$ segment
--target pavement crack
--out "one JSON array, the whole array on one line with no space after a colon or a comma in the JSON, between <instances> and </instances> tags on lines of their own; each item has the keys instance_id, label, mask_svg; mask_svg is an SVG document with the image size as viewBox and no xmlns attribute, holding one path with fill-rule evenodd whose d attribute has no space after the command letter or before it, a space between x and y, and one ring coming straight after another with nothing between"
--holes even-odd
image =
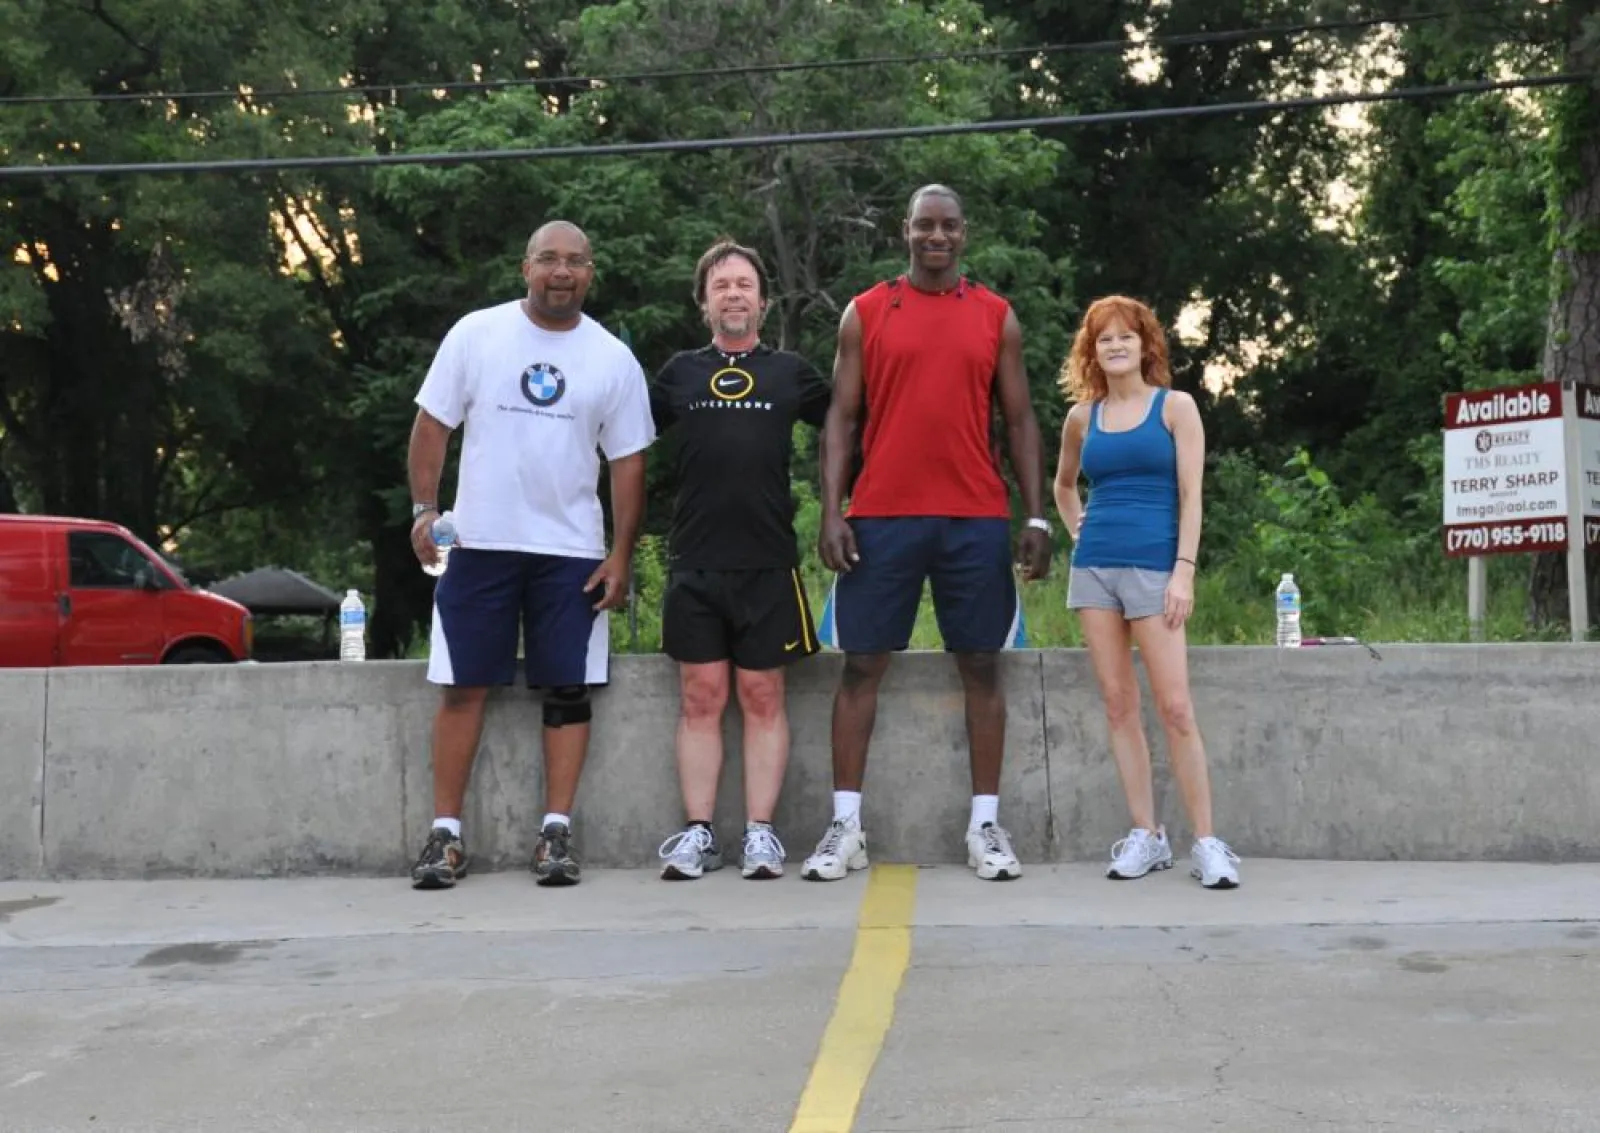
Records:
<instances>
[{"instance_id":1,"label":"pavement crack","mask_svg":"<svg viewBox=\"0 0 1600 1133\"><path fill-rule=\"evenodd\" d=\"M1157 990L1172 1016L1180 1022L1188 1025L1190 1021L1187 1011L1175 996L1171 982L1161 974L1153 963L1148 963L1144 966L1156 985Z\"/></svg>"},{"instance_id":2,"label":"pavement crack","mask_svg":"<svg viewBox=\"0 0 1600 1133\"><path fill-rule=\"evenodd\" d=\"M1238 1099L1272 1112L1294 1118L1299 1126L1311 1124L1336 1124L1345 1118L1335 1119L1323 1113L1274 1101L1251 1094L1239 1092L1233 1095ZM1412 1128L1416 1126L1379 1118L1368 1117L1361 1124L1362 1129L1373 1130Z\"/></svg>"},{"instance_id":3,"label":"pavement crack","mask_svg":"<svg viewBox=\"0 0 1600 1133\"><path fill-rule=\"evenodd\" d=\"M1058 831L1053 788L1052 750L1050 727L1049 703L1045 681L1043 654L1036 658L1040 709L1040 731L1045 772L1045 796L1046 808L1045 835L1047 843L1054 852L1058 844Z\"/></svg>"},{"instance_id":4,"label":"pavement crack","mask_svg":"<svg viewBox=\"0 0 1600 1133\"><path fill-rule=\"evenodd\" d=\"M1226 1092L1229 1088L1226 1075L1234 1060L1242 1056L1246 1049L1245 1043L1238 1043L1217 1062L1212 1071L1214 1081L1211 1096L1219 1096Z\"/></svg>"}]
</instances>

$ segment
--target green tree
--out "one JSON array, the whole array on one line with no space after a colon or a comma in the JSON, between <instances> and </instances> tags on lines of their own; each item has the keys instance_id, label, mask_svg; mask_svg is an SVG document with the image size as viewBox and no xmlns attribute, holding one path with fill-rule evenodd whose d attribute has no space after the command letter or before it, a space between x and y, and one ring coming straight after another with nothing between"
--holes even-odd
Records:
<instances>
[{"instance_id":1,"label":"green tree","mask_svg":"<svg viewBox=\"0 0 1600 1133\"><path fill-rule=\"evenodd\" d=\"M1600 383L1600 88L1600 0L1570 0L1561 13L1565 67L1592 79L1565 89L1555 98L1551 116L1550 243L1552 262L1549 311L1542 364L1544 380ZM1530 583L1530 617L1536 624L1560 618L1566 606L1568 586L1582 583L1567 577L1565 555L1536 556ZM1591 549L1585 559L1588 608L1591 624L1600 616L1600 552ZM1569 539L1584 538L1581 531L1569 531Z\"/></svg>"},{"instance_id":2,"label":"green tree","mask_svg":"<svg viewBox=\"0 0 1600 1133\"><path fill-rule=\"evenodd\" d=\"M148 537L164 536L227 510L306 494L322 391L339 373L327 348L327 325L289 282L282 245L272 236L271 179L93 179L9 182L0 223L0 244L15 251L0 267L0 300L9 316L0 332L0 420L6 433L0 463L21 486L17 496L42 509L119 519ZM314 83L337 79L316 4L279 5L268 21L250 4L129 1L112 8L30 3L10 11L6 63L20 89L66 95L119 95L187 86L280 85L292 74ZM0 117L0 148L24 160L112 162L340 151L352 143L337 114L318 119L303 105L273 116L243 97L190 103L156 98L46 105Z\"/></svg>"},{"instance_id":3,"label":"green tree","mask_svg":"<svg viewBox=\"0 0 1600 1133\"><path fill-rule=\"evenodd\" d=\"M1049 349L1030 354L1031 370L1043 376L1055 361L1053 286L1073 269L1070 256L1053 256L1030 198L1059 176L1060 145L1023 134L932 138L893 143L774 146L677 157L664 162L661 177L679 224L691 226L691 248L723 229L764 249L775 277L776 303L766 334L781 346L806 351L826 367L843 307L857 290L904 268L899 226L911 191L925 182L946 182L963 194L972 231L970 271L1012 297ZM740 61L757 64L945 53L994 43L983 9L967 0L843 5L817 0L679 0L625 0L587 9L575 29L575 56L592 72L719 66L731 41L750 47ZM627 141L778 134L983 120L1009 103L1008 69L990 59L825 70L747 74L652 85L623 85L595 94L592 104L608 138ZM652 358L683 345L681 339L657 346L647 335L641 347ZM691 311L685 328L691 342L704 335ZM686 282L688 264L675 264Z\"/></svg>"},{"instance_id":4,"label":"green tree","mask_svg":"<svg viewBox=\"0 0 1600 1133\"><path fill-rule=\"evenodd\" d=\"M689 295L693 263L710 242L724 232L761 248L775 275L775 307L765 332L770 341L805 352L826 372L839 316L851 296L874 280L904 269L899 224L912 188L930 181L950 181L964 194L973 228L972 272L1014 299L1030 331L1030 369L1045 392L1065 341L1053 289L1071 261L1049 256L1028 198L1056 175L1059 146L1025 136L949 138L887 145L772 146L697 155L545 161L455 169L397 168L375 178L386 201L414 229L428 232L454 285L429 291L432 311L405 323L441 334L451 317L513 289L516 259L532 223L558 214L583 225L593 237L599 271L590 311L614 330L625 326L646 369L653 372L675 351L703 343L707 333ZM672 83L628 84L575 93L556 103L526 92L500 94L420 115L385 113L385 125L410 148L483 148L754 135L991 117L1005 93L1005 68L988 62L703 78ZM982 39L980 9L965 3L873 6L878 20L820 0L768 4L630 0L588 9L571 25L570 68L589 74L716 66L728 41L757 45L751 62L947 51ZM368 403L397 405L416 380L418 357L407 368L385 367L397 388L375 384ZM650 529L661 532L670 508L664 460L652 460ZM506 225L505 201L517 201L524 223ZM409 288L388 297L410 304Z\"/></svg>"},{"instance_id":5,"label":"green tree","mask_svg":"<svg viewBox=\"0 0 1600 1133\"><path fill-rule=\"evenodd\" d=\"M395 295L410 285L425 297L440 292L439 267L449 261L375 187L369 172L329 170L252 175L11 182L6 188L0 238L22 254L0 266L0 496L1 503L119 519L150 538L176 538L184 554L215 574L250 566L266 555L291 565L325 564L332 584L375 578L373 637L379 655L401 649L427 599L427 581L411 562L398 513L404 436L390 407L373 414L369 376L403 365L420 381L417 311ZM451 0L417 9L394 0L297 1L265 10L233 0L123 0L78 7L28 0L6 9L0 68L26 93L121 94L179 89L237 89L238 97L207 100L140 99L48 105L0 118L0 147L25 159L104 161L350 154L389 148L388 116L418 117L447 104L428 91L277 98L266 92L284 89L528 76L533 65L556 68L562 49L553 28L576 4ZM371 544L377 569L361 565Z\"/></svg>"}]
</instances>

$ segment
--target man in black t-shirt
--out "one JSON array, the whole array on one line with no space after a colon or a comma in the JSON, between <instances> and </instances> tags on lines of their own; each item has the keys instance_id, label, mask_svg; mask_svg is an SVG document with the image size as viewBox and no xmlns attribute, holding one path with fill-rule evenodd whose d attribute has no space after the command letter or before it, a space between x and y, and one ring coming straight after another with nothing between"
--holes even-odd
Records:
<instances>
[{"instance_id":1,"label":"man in black t-shirt","mask_svg":"<svg viewBox=\"0 0 1600 1133\"><path fill-rule=\"evenodd\" d=\"M771 825L789 753L784 684L785 666L819 650L815 627L800 577L790 482L793 425L800 420L820 428L828 409L832 388L805 358L759 344L759 333L767 302L766 271L756 251L725 240L708 249L695 268L694 297L713 333L709 347L677 354L664 366L651 387L651 405L658 432L675 431L677 490L669 539L669 575L663 606L663 648L680 666L681 709L676 741L680 781L688 825L660 846L663 878L688 881L722 865L722 854L712 823L722 762L721 723L732 681L743 715L747 820L741 863L745 878L780 877L786 852Z\"/></svg>"}]
</instances>

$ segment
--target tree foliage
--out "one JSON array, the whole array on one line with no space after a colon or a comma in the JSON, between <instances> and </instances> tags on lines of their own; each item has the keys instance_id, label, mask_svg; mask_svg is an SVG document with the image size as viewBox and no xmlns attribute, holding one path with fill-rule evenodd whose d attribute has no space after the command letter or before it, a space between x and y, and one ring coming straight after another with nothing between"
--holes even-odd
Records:
<instances>
[{"instance_id":1,"label":"tree foliage","mask_svg":"<svg viewBox=\"0 0 1600 1133\"><path fill-rule=\"evenodd\" d=\"M915 186L944 181L963 194L972 231L967 270L1014 300L1024 327L1027 368L1050 443L1065 411L1054 380L1080 311L1111 291L1143 297L1173 327L1177 383L1200 396L1221 491L1204 554L1252 578L1286 556L1367 579L1389 562L1440 573L1445 564L1419 551L1438 521L1434 453L1444 392L1595 370L1597 175L1595 90L1399 102L1345 118L1332 112L1250 113L939 138L533 162L5 182L0 206L0 508L104 516L166 543L204 576L277 562L372 591L376 653L404 653L428 618L432 584L409 555L404 457L414 395L441 335L462 313L518 292L517 259L532 228L561 215L591 232L599 269L589 311L631 341L648 371L706 335L688 292L694 259L719 234L756 244L768 259L776 292L765 336L829 368L839 315L853 293L904 268L899 223ZM0 107L0 147L8 163L362 154L735 137L1259 100L1371 83L1417 85L1560 67L1594 70L1595 0L1328 34L1171 43L1170 37L1369 14L1370 4L1272 0L1026 0L832 0L439 0L292 0L264 7L232 0L17 0L0 8L0 93L144 97ZM854 68L715 74L724 64L809 63L1114 39L1130 35L1128 51L969 56ZM548 81L477 94L418 90L278 98L273 90L533 77ZM592 84L578 77L694 68L701 77ZM1536 619L1555 610L1561 578L1534 576ZM652 466L651 530L661 530L670 486ZM225 88L232 97L181 101L160 92ZM1310 548L1322 537L1349 552L1318 559Z\"/></svg>"}]
</instances>

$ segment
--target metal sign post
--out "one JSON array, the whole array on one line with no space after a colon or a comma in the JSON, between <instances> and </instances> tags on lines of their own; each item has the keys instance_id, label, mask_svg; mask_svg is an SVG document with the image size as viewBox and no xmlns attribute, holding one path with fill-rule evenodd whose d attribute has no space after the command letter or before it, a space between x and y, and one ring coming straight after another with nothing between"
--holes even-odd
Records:
<instances>
[{"instance_id":1,"label":"metal sign post","mask_svg":"<svg viewBox=\"0 0 1600 1133\"><path fill-rule=\"evenodd\" d=\"M1568 536L1566 543L1570 635L1572 642L1584 642L1587 636L1588 621L1583 504L1582 452L1577 424L1578 389L1573 384L1564 384L1562 390L1562 417L1564 428L1564 458L1569 474L1566 478L1566 505Z\"/></svg>"},{"instance_id":2,"label":"metal sign post","mask_svg":"<svg viewBox=\"0 0 1600 1133\"><path fill-rule=\"evenodd\" d=\"M1589 618L1585 554L1586 548L1600 543L1600 386L1569 384L1564 388L1564 415L1567 427L1566 448L1567 465L1571 471L1568 505L1570 532L1567 561L1569 604L1573 642L1586 641Z\"/></svg>"}]
</instances>

